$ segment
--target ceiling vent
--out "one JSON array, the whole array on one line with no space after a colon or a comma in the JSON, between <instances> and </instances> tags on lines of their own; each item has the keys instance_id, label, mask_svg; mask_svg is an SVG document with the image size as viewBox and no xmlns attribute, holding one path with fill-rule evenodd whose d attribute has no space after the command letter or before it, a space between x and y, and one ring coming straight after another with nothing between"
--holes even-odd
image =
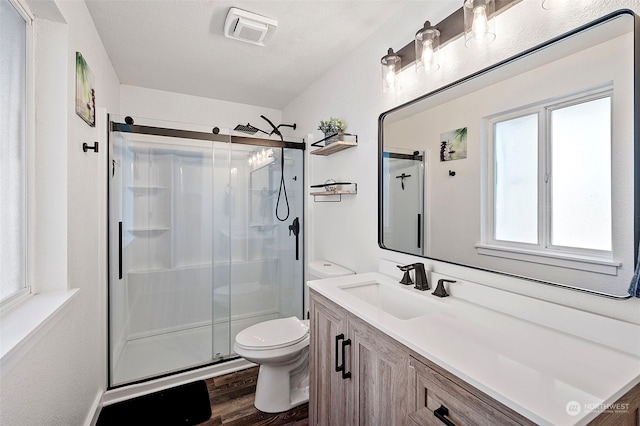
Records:
<instances>
[{"instance_id":1,"label":"ceiling vent","mask_svg":"<svg viewBox=\"0 0 640 426\"><path fill-rule=\"evenodd\" d=\"M263 46L266 41L272 37L278 24L276 20L269 18L250 12L236 8L230 8L225 21L224 34L226 37L253 44Z\"/></svg>"}]
</instances>

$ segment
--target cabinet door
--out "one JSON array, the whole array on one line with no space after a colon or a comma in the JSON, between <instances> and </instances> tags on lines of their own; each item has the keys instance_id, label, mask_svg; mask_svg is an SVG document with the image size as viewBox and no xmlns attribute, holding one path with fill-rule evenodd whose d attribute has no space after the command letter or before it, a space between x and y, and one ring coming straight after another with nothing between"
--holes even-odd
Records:
<instances>
[{"instance_id":1,"label":"cabinet door","mask_svg":"<svg viewBox=\"0 0 640 426\"><path fill-rule=\"evenodd\" d=\"M347 395L350 379L342 379L342 372L336 372L336 362L343 363L340 348L342 341L336 346L336 336L342 334L347 340L347 311L310 290L310 320L311 324L310 345L310 395L309 420L311 425L340 425L345 424L347 405Z\"/></svg>"},{"instance_id":2,"label":"cabinet door","mask_svg":"<svg viewBox=\"0 0 640 426\"><path fill-rule=\"evenodd\" d=\"M445 419L457 425L484 425L488 426L534 424L483 394L482 398L470 392L443 375L411 356L409 364L409 418L413 423L421 425L434 425L442 426L444 421L437 417L436 412Z\"/></svg>"},{"instance_id":3,"label":"cabinet door","mask_svg":"<svg viewBox=\"0 0 640 426\"><path fill-rule=\"evenodd\" d=\"M369 325L354 315L349 315L349 336L352 341L350 354L347 358L347 365L352 373L351 382L352 390L350 394L349 412L350 418L348 424L353 425L383 425L387 426L402 425L406 423L407 407L407 370L409 358L409 353L407 349L380 331Z\"/></svg>"},{"instance_id":4,"label":"cabinet door","mask_svg":"<svg viewBox=\"0 0 640 426\"><path fill-rule=\"evenodd\" d=\"M591 422L588 426L636 426L640 425L640 384L638 384L612 405Z\"/></svg>"}]
</instances>

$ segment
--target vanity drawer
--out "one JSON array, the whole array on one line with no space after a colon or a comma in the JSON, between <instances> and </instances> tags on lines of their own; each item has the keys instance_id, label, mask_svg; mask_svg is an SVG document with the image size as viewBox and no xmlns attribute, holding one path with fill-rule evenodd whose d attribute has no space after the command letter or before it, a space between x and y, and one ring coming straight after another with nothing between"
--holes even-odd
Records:
<instances>
[{"instance_id":1,"label":"vanity drawer","mask_svg":"<svg viewBox=\"0 0 640 426\"><path fill-rule=\"evenodd\" d=\"M455 425L512 425L533 424L525 418L516 419L519 415L513 412L515 419L503 412L510 409L484 395L482 399L463 388L444 375L431 368L416 358L411 356L409 366L409 420L418 425L432 425L443 426L448 421ZM433 411L437 410L441 413L448 410L448 414L444 416L444 420L439 419Z\"/></svg>"}]
</instances>

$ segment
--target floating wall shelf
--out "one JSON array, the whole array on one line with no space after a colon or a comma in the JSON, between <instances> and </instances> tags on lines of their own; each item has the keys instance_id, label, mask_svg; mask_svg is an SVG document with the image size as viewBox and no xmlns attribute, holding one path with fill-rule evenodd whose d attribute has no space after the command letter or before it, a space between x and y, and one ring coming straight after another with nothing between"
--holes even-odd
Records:
<instances>
[{"instance_id":1,"label":"floating wall shelf","mask_svg":"<svg viewBox=\"0 0 640 426\"><path fill-rule=\"evenodd\" d=\"M353 195L357 194L357 183L347 183L341 184L337 183L338 186L349 185L354 188L350 190L342 189L338 189L330 191L319 191L310 193L314 198L314 202L341 202L342 198L342 195ZM332 198L322 201L318 201L316 197L328 197ZM321 185L315 186L317 187Z\"/></svg>"},{"instance_id":2,"label":"floating wall shelf","mask_svg":"<svg viewBox=\"0 0 640 426\"><path fill-rule=\"evenodd\" d=\"M319 147L310 153L316 155L320 155L327 156L346 149L354 147L358 145L358 140L357 135L348 133L343 133L339 135L346 139L352 139L350 140L341 140L331 143L327 144L326 142L329 137L323 139L319 141L312 144L311 146Z\"/></svg>"}]
</instances>

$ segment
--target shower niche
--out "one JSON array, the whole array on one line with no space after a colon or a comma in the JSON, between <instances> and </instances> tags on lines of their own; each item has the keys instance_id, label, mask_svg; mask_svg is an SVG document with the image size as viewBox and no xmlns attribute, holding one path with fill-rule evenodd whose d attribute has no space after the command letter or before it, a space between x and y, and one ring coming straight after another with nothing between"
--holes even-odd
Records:
<instances>
[{"instance_id":1,"label":"shower niche","mask_svg":"<svg viewBox=\"0 0 640 426\"><path fill-rule=\"evenodd\" d=\"M288 227L296 217L302 220L303 144L283 146L276 140L255 139L255 145L249 139L195 130L183 131L164 126L128 125L112 116L110 125L109 194L110 263L109 298L110 387L115 387L234 358L232 342L239 331L259 321L302 314L303 261L295 259L295 239L288 236ZM276 216L278 185L282 173L286 183L288 219L280 222ZM254 158L262 153L269 148L271 157L257 169ZM279 155L285 155L284 171L280 166Z\"/></svg>"}]
</instances>

